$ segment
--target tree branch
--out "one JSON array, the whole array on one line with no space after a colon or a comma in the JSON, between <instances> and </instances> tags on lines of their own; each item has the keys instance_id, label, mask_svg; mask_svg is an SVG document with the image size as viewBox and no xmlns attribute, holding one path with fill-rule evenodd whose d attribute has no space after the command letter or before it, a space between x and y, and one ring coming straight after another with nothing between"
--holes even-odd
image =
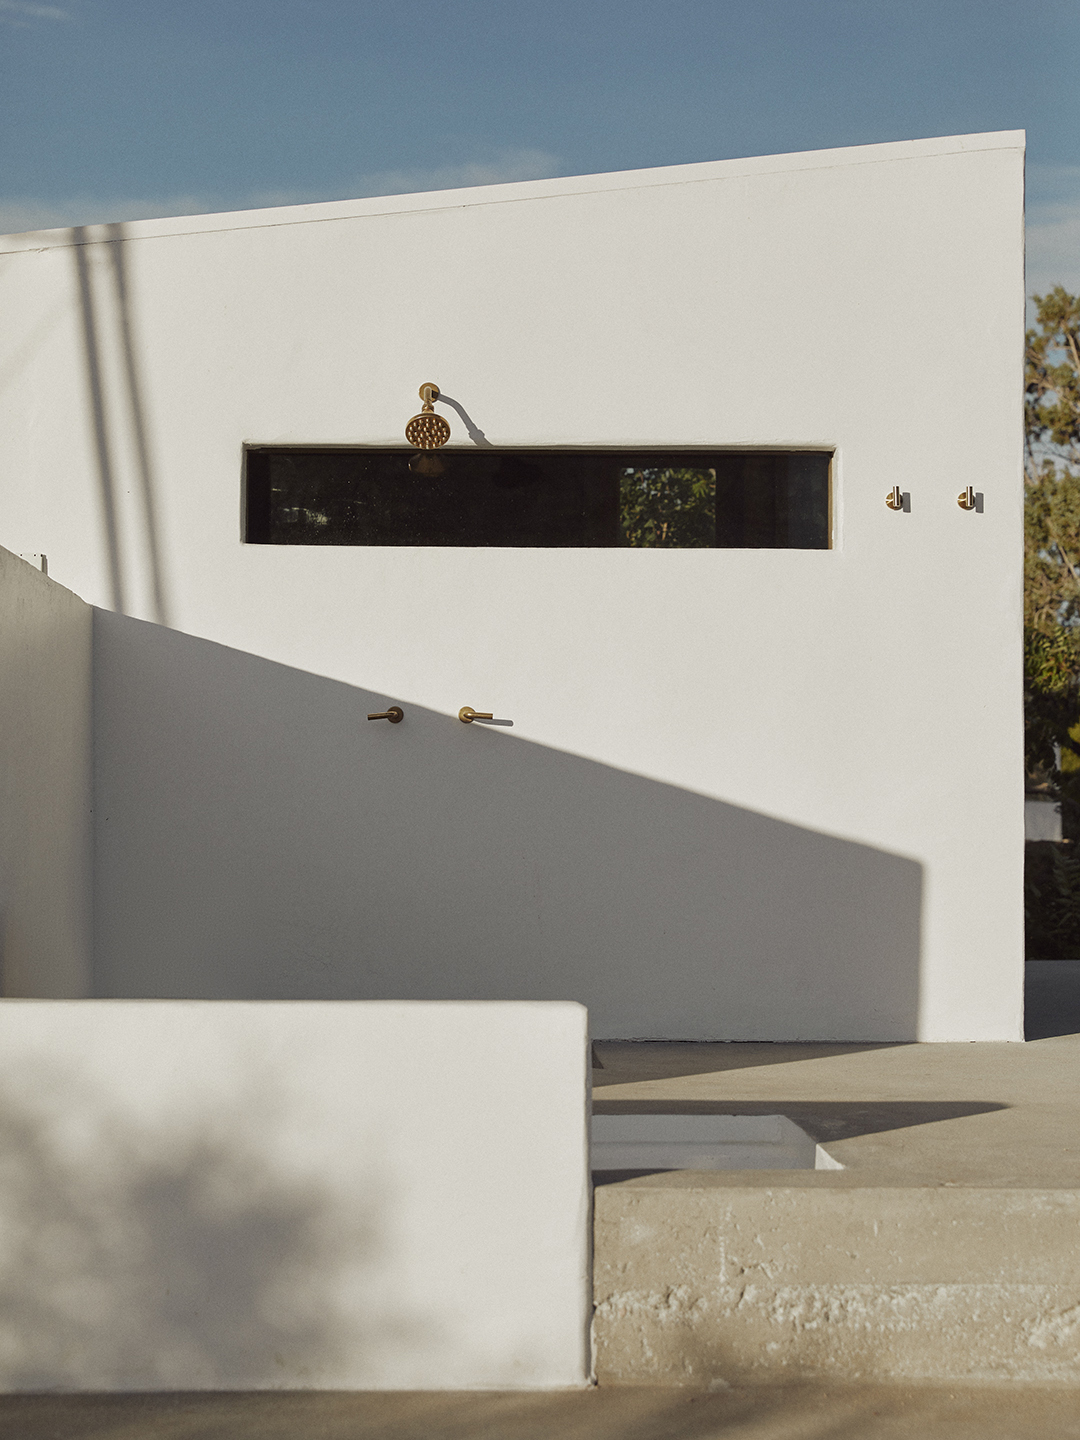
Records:
<instances>
[{"instance_id":1,"label":"tree branch","mask_svg":"<svg viewBox=\"0 0 1080 1440\"><path fill-rule=\"evenodd\" d=\"M1080 588L1080 575L1073 564L1049 521L1047 521L1047 531L1054 544L1063 563L1072 577L1075 584Z\"/></svg>"}]
</instances>

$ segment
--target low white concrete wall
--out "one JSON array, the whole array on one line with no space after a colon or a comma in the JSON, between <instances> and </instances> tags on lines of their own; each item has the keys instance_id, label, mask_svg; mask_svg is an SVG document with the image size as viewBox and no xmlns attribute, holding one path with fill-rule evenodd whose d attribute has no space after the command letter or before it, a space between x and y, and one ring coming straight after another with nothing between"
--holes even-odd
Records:
<instances>
[{"instance_id":1,"label":"low white concrete wall","mask_svg":"<svg viewBox=\"0 0 1080 1440\"><path fill-rule=\"evenodd\" d=\"M9 550L0 549L0 993L6 996L75 997L89 992L92 946L91 921L91 607Z\"/></svg>"},{"instance_id":2,"label":"low white concrete wall","mask_svg":"<svg viewBox=\"0 0 1080 1440\"><path fill-rule=\"evenodd\" d=\"M0 1385L7 1391L280 1388L549 1388L586 1384L589 1315L586 1012L575 1004L298 1004L26 1001L0 1005Z\"/></svg>"}]
</instances>

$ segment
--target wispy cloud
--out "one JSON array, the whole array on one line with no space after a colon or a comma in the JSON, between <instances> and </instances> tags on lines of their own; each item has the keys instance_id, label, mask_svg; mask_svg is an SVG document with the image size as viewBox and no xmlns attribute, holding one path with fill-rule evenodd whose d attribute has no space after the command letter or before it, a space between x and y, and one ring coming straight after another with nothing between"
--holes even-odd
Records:
<instances>
[{"instance_id":1,"label":"wispy cloud","mask_svg":"<svg viewBox=\"0 0 1080 1440\"><path fill-rule=\"evenodd\" d=\"M23 28L27 27L38 21L67 21L73 18L72 12L67 8L48 4L30 3L30 0L0 0L0 23Z\"/></svg>"},{"instance_id":2,"label":"wispy cloud","mask_svg":"<svg viewBox=\"0 0 1080 1440\"><path fill-rule=\"evenodd\" d=\"M541 150L519 150L505 153L491 160L438 167L378 171L359 176L350 184L329 192L292 189L258 191L251 194L246 203L255 206L276 206L325 200L416 193L554 177L561 172L557 157Z\"/></svg>"},{"instance_id":3,"label":"wispy cloud","mask_svg":"<svg viewBox=\"0 0 1080 1440\"><path fill-rule=\"evenodd\" d=\"M317 190L297 188L255 191L239 195L191 194L153 197L103 199L90 196L78 196L52 202L31 197L0 197L0 234L182 215L190 215L449 189L552 177L560 173L558 158L540 150L517 150L486 160L426 169L407 169L372 172L357 177L349 184Z\"/></svg>"},{"instance_id":4,"label":"wispy cloud","mask_svg":"<svg viewBox=\"0 0 1080 1440\"><path fill-rule=\"evenodd\" d=\"M1043 208L1037 216L1029 220L1027 230L1027 289L1029 293L1043 293L1059 283L1072 293L1080 293L1080 201L1071 204Z\"/></svg>"}]
</instances>

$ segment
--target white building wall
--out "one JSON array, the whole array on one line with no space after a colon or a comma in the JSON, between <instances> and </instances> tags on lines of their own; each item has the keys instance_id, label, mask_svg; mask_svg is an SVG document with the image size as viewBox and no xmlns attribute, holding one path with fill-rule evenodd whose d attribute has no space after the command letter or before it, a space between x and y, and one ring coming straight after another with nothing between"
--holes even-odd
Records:
<instances>
[{"instance_id":1,"label":"white building wall","mask_svg":"<svg viewBox=\"0 0 1080 1440\"><path fill-rule=\"evenodd\" d=\"M0 1178L0 1390L388 1389L541 1389L585 1385L588 1375L589 1267L586 1013L576 1005L272 1004L29 1001L0 1006L0 1127L5 1155Z\"/></svg>"},{"instance_id":2,"label":"white building wall","mask_svg":"<svg viewBox=\"0 0 1080 1440\"><path fill-rule=\"evenodd\" d=\"M78 996L89 992L92 949L91 906L91 607L24 560L0 548L0 994L7 996Z\"/></svg>"},{"instance_id":3,"label":"white building wall","mask_svg":"<svg viewBox=\"0 0 1080 1440\"><path fill-rule=\"evenodd\" d=\"M1010 132L459 191L16 237L0 244L4 543L48 554L52 571L90 600L295 669L252 678L241 659L207 662L236 700L227 737L204 708L193 649L169 673L131 622L100 626L101 646L142 651L143 689L102 691L112 739L100 753L98 985L107 993L571 996L589 1002L596 1034L735 1038L1020 1039L1022 962L1021 595L1022 134ZM240 468L243 443L395 444L422 380L435 380L494 445L835 446L835 546L830 552L283 548L240 544ZM259 702L281 682L320 735L318 752ZM164 786L191 799L182 824L133 798ZM512 719L515 728L483 732L452 719L463 703ZM358 722L371 694L408 711L397 729ZM955 494L969 483L985 496L982 514L961 512ZM146 712L185 717L186 759L177 726L139 726ZM910 515L886 510L884 495L894 484L911 493ZM458 446L473 443L461 418L444 405Z\"/></svg>"}]
</instances>

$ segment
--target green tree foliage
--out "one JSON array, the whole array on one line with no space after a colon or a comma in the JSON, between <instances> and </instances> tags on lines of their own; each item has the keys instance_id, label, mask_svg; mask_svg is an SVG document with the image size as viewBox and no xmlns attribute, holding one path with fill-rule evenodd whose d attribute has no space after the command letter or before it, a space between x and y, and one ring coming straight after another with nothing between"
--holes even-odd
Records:
<instances>
[{"instance_id":1,"label":"green tree foliage","mask_svg":"<svg viewBox=\"0 0 1080 1440\"><path fill-rule=\"evenodd\" d=\"M1061 845L1049 842L1032 842L1027 847L1025 870L1025 913L1026 953L1030 958L1053 959L1075 959L1080 951L1080 855L1075 844Z\"/></svg>"},{"instance_id":2,"label":"green tree foliage","mask_svg":"<svg viewBox=\"0 0 1080 1440\"><path fill-rule=\"evenodd\" d=\"M713 469L671 468L627 468L620 474L621 521L625 544L638 547L706 548L714 546L716 533L715 499L716 477Z\"/></svg>"},{"instance_id":3,"label":"green tree foliage","mask_svg":"<svg viewBox=\"0 0 1080 1440\"><path fill-rule=\"evenodd\" d=\"M1025 582L1024 595L1025 757L1028 783L1060 803L1064 834L1075 842L1067 846L1045 842L1028 845L1025 869L1025 923L1027 956L1060 959L1080 956L1080 858L1075 841L1080 835L1080 300L1058 286L1045 296L1036 296L1037 324L1026 336L1025 375Z\"/></svg>"},{"instance_id":4,"label":"green tree foliage","mask_svg":"<svg viewBox=\"0 0 1080 1440\"><path fill-rule=\"evenodd\" d=\"M1080 771L1080 741L1071 733L1080 721L1080 300L1058 286L1045 296L1036 296L1037 324L1026 336L1025 375L1025 681L1026 761L1029 779L1059 792L1063 772L1054 750L1068 757L1067 770Z\"/></svg>"},{"instance_id":5,"label":"green tree foliage","mask_svg":"<svg viewBox=\"0 0 1080 1440\"><path fill-rule=\"evenodd\" d=\"M1026 724L1026 765L1030 777L1048 779L1068 753L1080 759L1080 744L1071 733L1080 718L1080 696L1078 689L1076 640L1068 627L1059 624L1052 630L1041 630L1027 625L1024 636L1024 657ZM1069 770L1077 767L1066 765Z\"/></svg>"}]
</instances>

